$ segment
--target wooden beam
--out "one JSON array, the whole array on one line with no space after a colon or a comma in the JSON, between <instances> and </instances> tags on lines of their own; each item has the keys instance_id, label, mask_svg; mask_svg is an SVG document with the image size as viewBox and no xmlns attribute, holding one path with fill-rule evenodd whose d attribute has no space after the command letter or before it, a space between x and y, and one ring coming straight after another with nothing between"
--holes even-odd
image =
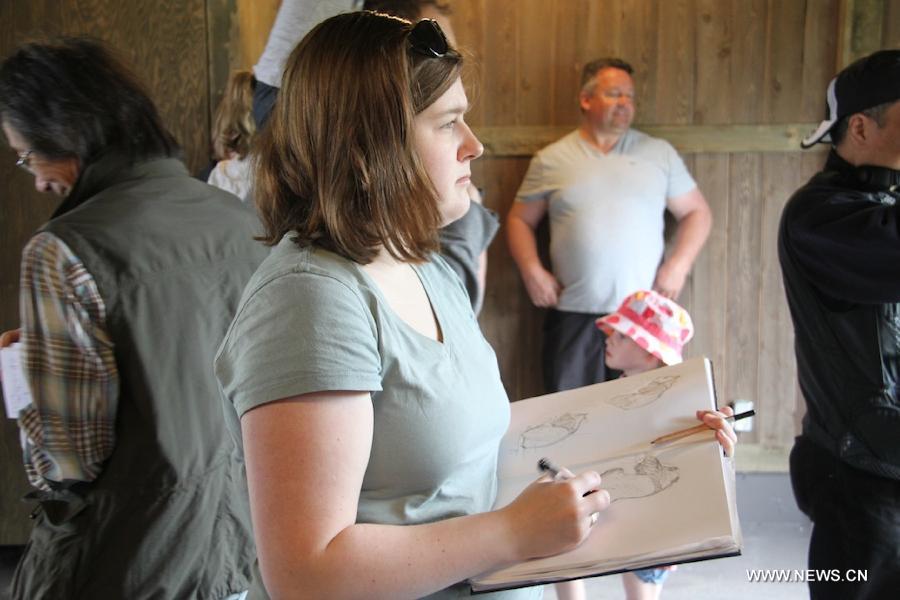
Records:
<instances>
[{"instance_id":1,"label":"wooden beam","mask_svg":"<svg viewBox=\"0 0 900 600\"><path fill-rule=\"evenodd\" d=\"M674 125L636 126L643 132L669 141L681 154L764 152L791 152L801 150L798 142L816 127L816 122L772 125ZM527 157L572 131L573 127L508 126L504 127L475 127L475 132L485 147L485 155L493 157Z\"/></svg>"}]
</instances>

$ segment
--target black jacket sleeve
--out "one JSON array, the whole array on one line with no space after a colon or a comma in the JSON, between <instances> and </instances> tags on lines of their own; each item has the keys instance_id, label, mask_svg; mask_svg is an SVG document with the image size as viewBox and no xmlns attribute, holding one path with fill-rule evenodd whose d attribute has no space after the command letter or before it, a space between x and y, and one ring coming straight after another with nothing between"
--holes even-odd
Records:
<instances>
[{"instance_id":1,"label":"black jacket sleeve","mask_svg":"<svg viewBox=\"0 0 900 600\"><path fill-rule=\"evenodd\" d=\"M787 208L786 219L786 231L791 252L798 265L821 292L834 299L863 304L891 303L900 301L900 208L897 197L886 192L867 192L844 189L811 188L794 197Z\"/></svg>"}]
</instances>

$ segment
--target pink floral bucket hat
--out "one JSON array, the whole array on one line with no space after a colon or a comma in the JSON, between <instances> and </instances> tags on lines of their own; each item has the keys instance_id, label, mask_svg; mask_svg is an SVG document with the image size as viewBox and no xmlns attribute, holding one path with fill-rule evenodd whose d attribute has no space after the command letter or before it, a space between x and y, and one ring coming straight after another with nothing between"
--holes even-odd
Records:
<instances>
[{"instance_id":1,"label":"pink floral bucket hat","mask_svg":"<svg viewBox=\"0 0 900 600\"><path fill-rule=\"evenodd\" d=\"M681 363L683 346L690 340L694 332L692 321L687 311L675 302L653 291L638 291L626 297L617 311L596 320L596 325L608 335L616 331L632 339L642 348L668 365Z\"/></svg>"}]
</instances>

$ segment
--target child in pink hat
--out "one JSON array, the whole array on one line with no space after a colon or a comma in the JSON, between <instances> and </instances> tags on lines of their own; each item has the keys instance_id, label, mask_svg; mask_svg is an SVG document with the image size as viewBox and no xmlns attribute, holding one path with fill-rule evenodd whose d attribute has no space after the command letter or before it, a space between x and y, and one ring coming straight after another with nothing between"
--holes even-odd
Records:
<instances>
[{"instance_id":1,"label":"child in pink hat","mask_svg":"<svg viewBox=\"0 0 900 600\"><path fill-rule=\"evenodd\" d=\"M608 337L606 344L606 365L610 368L622 371L622 377L640 373L666 365L673 365L682 362L683 347L692 338L694 331L692 321L686 310L675 302L653 291L639 291L627 296L615 312L597 319L596 324ZM663 581L674 567L656 569L645 569L623 574L623 582L627 600L654 600L659 597ZM728 455L732 455L736 437L730 425L726 422L718 428L717 437ZM704 413L698 413L697 417L711 425L713 420L732 414L731 408L726 408L720 413L706 413L714 416L706 417Z\"/></svg>"},{"instance_id":2,"label":"child in pink hat","mask_svg":"<svg viewBox=\"0 0 900 600\"><path fill-rule=\"evenodd\" d=\"M638 291L628 296L616 311L596 320L596 324L608 337L606 349L606 360L609 367L623 371L627 376L665 365L673 365L682 362L682 351L685 344L692 338L694 331L690 316L685 309L672 300L652 291Z\"/></svg>"}]
</instances>

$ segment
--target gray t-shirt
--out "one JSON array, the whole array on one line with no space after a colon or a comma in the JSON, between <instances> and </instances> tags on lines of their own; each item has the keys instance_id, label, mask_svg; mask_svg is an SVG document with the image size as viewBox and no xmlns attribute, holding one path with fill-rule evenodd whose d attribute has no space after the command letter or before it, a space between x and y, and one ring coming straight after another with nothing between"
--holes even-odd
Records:
<instances>
[{"instance_id":1,"label":"gray t-shirt","mask_svg":"<svg viewBox=\"0 0 900 600\"><path fill-rule=\"evenodd\" d=\"M254 407L290 396L328 390L371 391L374 414L374 438L360 493L358 523L417 524L491 510L496 494L496 466L499 442L508 427L509 407L493 351L481 333L461 281L440 257L414 267L427 293L443 334L443 344L419 334L393 312L374 283L358 265L323 249L299 248L286 235L250 280L235 317L216 358L216 371L224 396L236 409L226 416L232 431L239 438L239 416ZM443 591L437 598L468 596L468 586L460 585ZM540 590L530 590L497 597L530 598Z\"/></svg>"},{"instance_id":2,"label":"gray t-shirt","mask_svg":"<svg viewBox=\"0 0 900 600\"><path fill-rule=\"evenodd\" d=\"M479 280L480 256L488 247L499 229L499 221L495 212L476 202L472 202L468 211L463 217L439 229L440 254L462 281L467 292L476 315L480 312L485 294Z\"/></svg>"},{"instance_id":3,"label":"gray t-shirt","mask_svg":"<svg viewBox=\"0 0 900 600\"><path fill-rule=\"evenodd\" d=\"M547 200L550 220L550 252L553 272L563 287L557 309L570 312L603 313L615 310L623 298L634 291L651 288L664 251L663 235L666 200L691 191L697 186L680 157L669 142L629 129L606 155L583 140L577 130L539 151L533 158L517 195L517 201Z\"/></svg>"}]
</instances>

